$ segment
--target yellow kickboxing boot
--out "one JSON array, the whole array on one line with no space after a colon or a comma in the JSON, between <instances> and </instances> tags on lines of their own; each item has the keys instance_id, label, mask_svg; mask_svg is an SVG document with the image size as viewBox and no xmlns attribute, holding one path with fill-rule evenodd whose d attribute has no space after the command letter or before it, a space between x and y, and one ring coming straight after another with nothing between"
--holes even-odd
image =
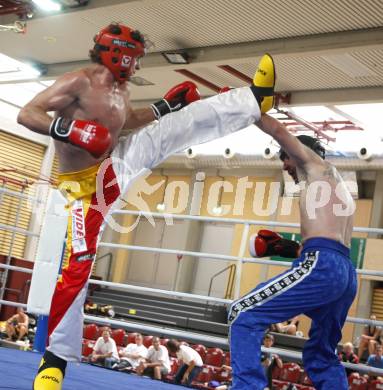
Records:
<instances>
[{"instance_id":1,"label":"yellow kickboxing boot","mask_svg":"<svg viewBox=\"0 0 383 390\"><path fill-rule=\"evenodd\" d=\"M260 105L261 113L265 113L272 109L274 105L274 90L276 78L275 65L272 56L269 54L265 54L261 59L259 63L253 78L253 84L251 88L258 101Z\"/></svg>"},{"instance_id":2,"label":"yellow kickboxing boot","mask_svg":"<svg viewBox=\"0 0 383 390\"><path fill-rule=\"evenodd\" d=\"M66 361L57 357L53 354L48 351L46 351L40 363L39 369L33 383L33 390L61 390L66 366Z\"/></svg>"}]
</instances>

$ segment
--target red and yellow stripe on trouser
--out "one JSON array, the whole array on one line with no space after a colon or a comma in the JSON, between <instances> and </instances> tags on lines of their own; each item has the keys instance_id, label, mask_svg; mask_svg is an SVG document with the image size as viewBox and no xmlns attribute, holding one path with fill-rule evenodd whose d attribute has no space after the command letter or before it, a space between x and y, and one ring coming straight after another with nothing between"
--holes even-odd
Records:
<instances>
[{"instance_id":1,"label":"red and yellow stripe on trouser","mask_svg":"<svg viewBox=\"0 0 383 390\"><path fill-rule=\"evenodd\" d=\"M62 275L58 281L52 299L48 323L48 350L57 356L68 361L80 361L81 353L83 322L83 307L86 297L87 287L97 249L98 242L104 228L106 213L119 196L120 192L112 165L109 165L100 181L96 179L99 166L94 166L88 169L59 176L60 184L59 188L66 193L68 201L69 217L66 243L67 251L67 256L63 264ZM102 185L103 206L108 206L100 211L97 203L96 186L96 180L98 186ZM101 188L97 188L99 197Z\"/></svg>"}]
</instances>

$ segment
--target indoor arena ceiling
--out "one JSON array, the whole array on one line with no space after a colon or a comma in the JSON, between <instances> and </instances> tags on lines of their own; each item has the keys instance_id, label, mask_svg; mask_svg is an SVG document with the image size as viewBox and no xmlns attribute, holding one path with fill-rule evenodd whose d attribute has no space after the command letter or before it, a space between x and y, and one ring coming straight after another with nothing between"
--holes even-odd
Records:
<instances>
[{"instance_id":1,"label":"indoor arena ceiling","mask_svg":"<svg viewBox=\"0 0 383 390\"><path fill-rule=\"evenodd\" d=\"M263 52L268 51L274 55L278 71L277 90L292 92L292 103L299 104L362 100L380 101L383 95L383 0L275 0L266 2L258 0L178 0L105 1L92 0L86 7L52 15L37 15L27 22L27 33L0 32L0 48L1 53L20 60L31 60L47 65L46 78L54 78L64 72L86 64L88 51L95 33L102 27L112 21L119 21L135 27L144 32L154 44L137 75L153 85L140 86L132 85L132 96L135 101L152 100L159 97L173 84L185 80L185 76L176 71L185 69L219 87L226 85L237 86L246 85L244 81L219 66L227 65L247 76L251 77L257 61ZM167 63L159 52L184 50L190 55L190 65L172 65ZM1 17L1 24L11 23L15 18L14 14ZM211 95L213 90L199 84L202 95Z\"/></svg>"}]
</instances>

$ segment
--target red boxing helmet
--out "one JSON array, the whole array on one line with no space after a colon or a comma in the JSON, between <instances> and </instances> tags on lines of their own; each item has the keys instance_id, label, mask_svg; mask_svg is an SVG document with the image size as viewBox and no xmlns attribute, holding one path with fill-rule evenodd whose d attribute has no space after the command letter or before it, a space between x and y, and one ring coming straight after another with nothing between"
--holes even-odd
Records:
<instances>
[{"instance_id":1,"label":"red boxing helmet","mask_svg":"<svg viewBox=\"0 0 383 390\"><path fill-rule=\"evenodd\" d=\"M99 53L100 62L109 69L114 76L116 80L122 83L128 80L134 72L139 58L145 56L145 40L141 33L121 24L112 24L100 31L94 38L95 44L95 48Z\"/></svg>"}]
</instances>

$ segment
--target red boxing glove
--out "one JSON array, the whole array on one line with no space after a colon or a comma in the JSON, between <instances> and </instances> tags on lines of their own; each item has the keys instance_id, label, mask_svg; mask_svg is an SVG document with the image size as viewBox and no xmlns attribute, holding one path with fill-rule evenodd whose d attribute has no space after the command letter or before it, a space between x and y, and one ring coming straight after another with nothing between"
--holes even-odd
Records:
<instances>
[{"instance_id":1,"label":"red boxing glove","mask_svg":"<svg viewBox=\"0 0 383 390\"><path fill-rule=\"evenodd\" d=\"M298 242L286 239L285 239L277 233L269 230L264 229L259 231L257 235L250 236L250 243L249 249L251 256L256 257L267 257L275 255L278 255L282 257L293 258L297 258L300 246Z\"/></svg>"},{"instance_id":2,"label":"red boxing glove","mask_svg":"<svg viewBox=\"0 0 383 390\"><path fill-rule=\"evenodd\" d=\"M156 119L159 119L165 115L179 110L189 104L193 102L201 99L200 94L197 88L196 84L190 81L186 81L182 83L175 86L171 89L165 94L164 98L156 102L151 105Z\"/></svg>"},{"instance_id":3,"label":"red boxing glove","mask_svg":"<svg viewBox=\"0 0 383 390\"><path fill-rule=\"evenodd\" d=\"M111 137L108 129L93 121L77 120L73 120L61 117L58 117L52 121L49 132L50 132L51 137L57 140L75 145L87 151L96 158L100 157L106 152L107 152L111 144Z\"/></svg>"},{"instance_id":4,"label":"red boxing glove","mask_svg":"<svg viewBox=\"0 0 383 390\"><path fill-rule=\"evenodd\" d=\"M225 86L221 88L218 93L221 94L229 91L235 88L229 86Z\"/></svg>"}]
</instances>

